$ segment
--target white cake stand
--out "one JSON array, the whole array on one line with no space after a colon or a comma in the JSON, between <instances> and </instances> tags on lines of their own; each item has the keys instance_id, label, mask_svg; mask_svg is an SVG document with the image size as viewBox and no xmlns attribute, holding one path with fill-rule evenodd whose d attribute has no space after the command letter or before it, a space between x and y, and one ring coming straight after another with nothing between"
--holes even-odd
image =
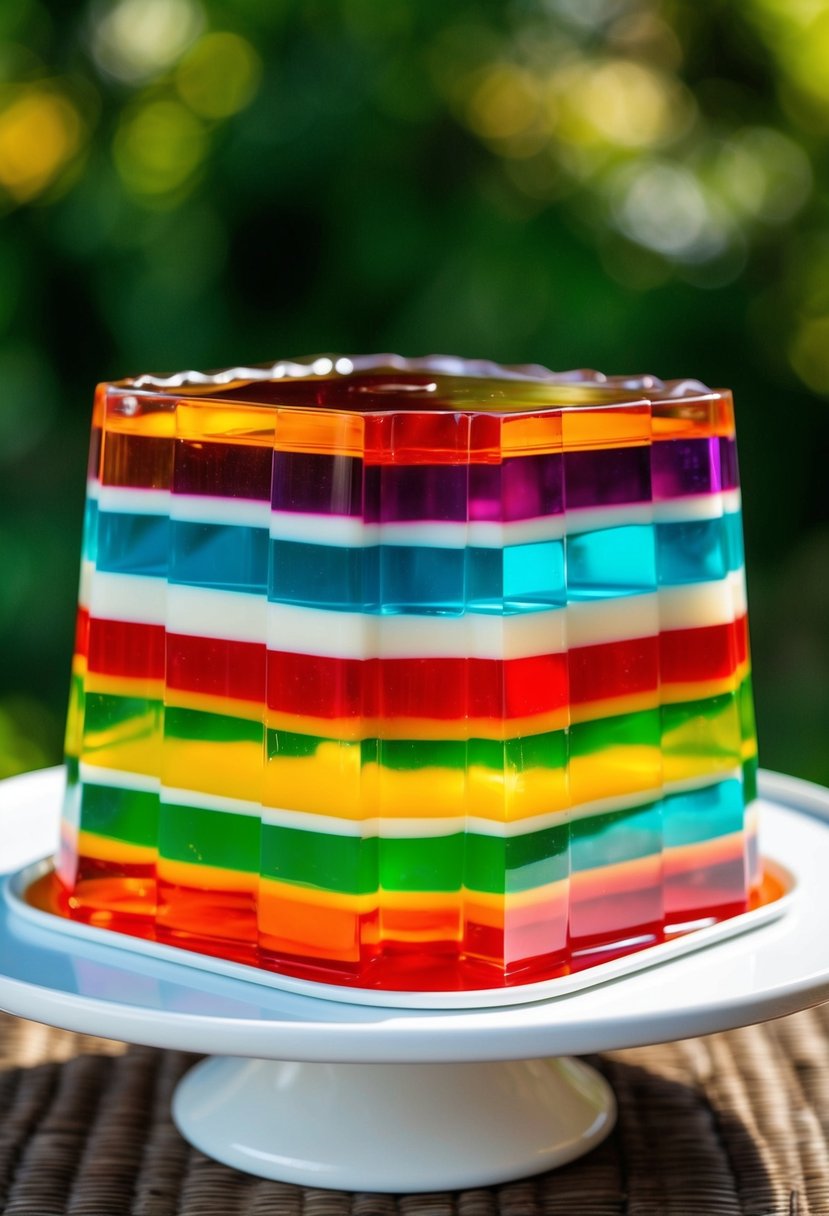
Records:
<instances>
[{"instance_id":1,"label":"white cake stand","mask_svg":"<svg viewBox=\"0 0 829 1216\"><path fill-rule=\"evenodd\" d=\"M491 1009L407 1010L320 1000L70 936L21 917L5 902L0 909L0 1008L70 1030L213 1055L186 1075L174 1097L174 1117L185 1136L203 1152L253 1174L311 1186L404 1192L484 1186L541 1171L571 1160L599 1142L614 1124L614 1097L596 1072L566 1055L646 1044L723 1030L789 1013L829 997L829 793L799 780L766 773L761 780L763 850L794 873L799 883L792 908L782 918L683 957L556 999ZM53 849L63 780L60 769L0 782L0 872L12 873Z\"/></svg>"}]
</instances>

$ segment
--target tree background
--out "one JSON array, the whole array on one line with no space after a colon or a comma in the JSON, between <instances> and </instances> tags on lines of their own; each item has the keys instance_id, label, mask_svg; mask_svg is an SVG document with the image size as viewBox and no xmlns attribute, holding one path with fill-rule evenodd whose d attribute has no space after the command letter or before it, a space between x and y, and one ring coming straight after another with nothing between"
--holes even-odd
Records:
<instances>
[{"instance_id":1,"label":"tree background","mask_svg":"<svg viewBox=\"0 0 829 1216\"><path fill-rule=\"evenodd\" d=\"M73 626L88 427L94 383L139 372L213 367L325 351L449 352L508 361L695 378L735 389L744 497L751 618L762 763L829 783L829 205L829 0L452 0L108 0L73 6L45 0L5 0L0 18L0 776L60 760Z\"/></svg>"}]
</instances>

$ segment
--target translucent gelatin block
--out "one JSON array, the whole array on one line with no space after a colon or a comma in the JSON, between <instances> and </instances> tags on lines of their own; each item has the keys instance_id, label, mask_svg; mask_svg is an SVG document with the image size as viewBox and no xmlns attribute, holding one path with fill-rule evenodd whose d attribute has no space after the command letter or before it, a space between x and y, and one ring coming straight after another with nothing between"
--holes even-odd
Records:
<instances>
[{"instance_id":1,"label":"translucent gelatin block","mask_svg":"<svg viewBox=\"0 0 829 1216\"><path fill-rule=\"evenodd\" d=\"M550 978L736 914L748 908L759 880L754 824L756 749L750 684L739 493L731 395L698 384L504 367L454 359L375 356L155 377L100 386L95 403L77 641L67 739L69 777L57 874L76 918L298 976L338 984L421 991L496 987Z\"/></svg>"}]
</instances>

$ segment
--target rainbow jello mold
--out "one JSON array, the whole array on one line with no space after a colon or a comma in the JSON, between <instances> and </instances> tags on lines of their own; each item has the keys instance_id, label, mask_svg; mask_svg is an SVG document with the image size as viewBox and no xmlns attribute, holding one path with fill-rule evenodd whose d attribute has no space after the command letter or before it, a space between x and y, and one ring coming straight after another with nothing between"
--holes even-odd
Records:
<instances>
[{"instance_id":1,"label":"rainbow jello mold","mask_svg":"<svg viewBox=\"0 0 829 1216\"><path fill-rule=\"evenodd\" d=\"M132 380L100 386L95 401L76 650L66 748L69 775L57 869L70 916L316 981L376 988L428 990L498 987L549 978L747 910L759 878L754 820L756 749L749 670L740 504L731 397L698 384L515 368L444 358L413 360L376 355Z\"/></svg>"}]
</instances>

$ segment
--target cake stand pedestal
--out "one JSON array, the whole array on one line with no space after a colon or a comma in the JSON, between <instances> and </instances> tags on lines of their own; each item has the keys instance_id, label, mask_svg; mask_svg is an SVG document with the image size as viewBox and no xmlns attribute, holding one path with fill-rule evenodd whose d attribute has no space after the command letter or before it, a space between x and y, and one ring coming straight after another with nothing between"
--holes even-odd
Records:
<instances>
[{"instance_id":1,"label":"cake stand pedestal","mask_svg":"<svg viewBox=\"0 0 829 1216\"><path fill-rule=\"evenodd\" d=\"M615 1124L615 1100L606 1082L593 1068L568 1057L527 1061L435 1064L337 1064L282 1062L213 1057L195 1066L177 1087L173 1104L174 1121L186 1138L203 1152L247 1172L283 1181L357 1191L416 1192L484 1186L532 1174L566 1163L598 1144Z\"/></svg>"},{"instance_id":2,"label":"cake stand pedestal","mask_svg":"<svg viewBox=\"0 0 829 1216\"><path fill-rule=\"evenodd\" d=\"M59 1027L160 1047L203 1052L215 1057L196 1066L181 1082L174 1099L174 1117L187 1139L211 1156L252 1173L308 1186L406 1192L490 1185L560 1165L596 1145L613 1125L613 1096L598 1073L566 1056L710 1033L789 1013L829 997L829 883L829 792L776 774L762 774L762 847L798 878L794 905L784 917L735 938L585 990L533 1003L487 1009L414 1010L342 1003L287 992L70 935L19 916L10 902L0 907L0 1008ZM9 780L0 786L0 871L10 874L52 851L63 781L60 769Z\"/></svg>"}]
</instances>

